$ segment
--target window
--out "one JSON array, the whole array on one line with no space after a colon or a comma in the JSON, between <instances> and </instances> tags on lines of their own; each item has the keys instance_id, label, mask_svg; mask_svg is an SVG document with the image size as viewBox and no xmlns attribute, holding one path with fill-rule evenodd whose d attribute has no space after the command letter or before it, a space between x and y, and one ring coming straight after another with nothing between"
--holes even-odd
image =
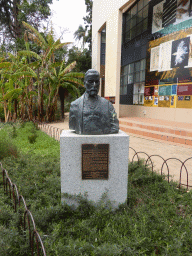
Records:
<instances>
[{"instance_id":1,"label":"window","mask_svg":"<svg viewBox=\"0 0 192 256\"><path fill-rule=\"evenodd\" d=\"M133 104L143 104L144 102L144 91L145 77L146 59L141 59L143 60L138 61L122 67L121 70L121 76L120 91L120 95L127 95L127 90L128 90L127 86L131 86L131 84L134 84L133 95Z\"/></svg>"},{"instance_id":2,"label":"window","mask_svg":"<svg viewBox=\"0 0 192 256\"><path fill-rule=\"evenodd\" d=\"M148 22L148 0L140 0L130 9L124 14L123 35L123 43L129 41L138 35L139 35L145 31L147 30Z\"/></svg>"},{"instance_id":3,"label":"window","mask_svg":"<svg viewBox=\"0 0 192 256\"><path fill-rule=\"evenodd\" d=\"M100 59L101 65L105 65L105 58L106 44L106 29L104 28L101 32L101 50Z\"/></svg>"}]
</instances>

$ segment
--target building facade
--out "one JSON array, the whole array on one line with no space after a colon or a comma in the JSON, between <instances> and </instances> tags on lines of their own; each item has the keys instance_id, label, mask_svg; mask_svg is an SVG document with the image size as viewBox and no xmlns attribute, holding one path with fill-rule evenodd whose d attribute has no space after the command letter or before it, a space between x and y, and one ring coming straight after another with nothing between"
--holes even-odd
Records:
<instances>
[{"instance_id":1,"label":"building facade","mask_svg":"<svg viewBox=\"0 0 192 256\"><path fill-rule=\"evenodd\" d=\"M93 7L92 45L92 67L96 69L100 72L101 86L100 95L110 100L114 105L119 116L143 117L192 123L192 0L131 0L127 1L123 0L93 0Z\"/></svg>"}]
</instances>

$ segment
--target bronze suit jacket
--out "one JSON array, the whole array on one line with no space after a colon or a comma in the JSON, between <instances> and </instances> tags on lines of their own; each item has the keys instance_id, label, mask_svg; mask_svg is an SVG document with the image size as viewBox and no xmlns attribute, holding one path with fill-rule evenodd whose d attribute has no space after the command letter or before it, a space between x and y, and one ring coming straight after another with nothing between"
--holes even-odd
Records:
<instances>
[{"instance_id":1,"label":"bronze suit jacket","mask_svg":"<svg viewBox=\"0 0 192 256\"><path fill-rule=\"evenodd\" d=\"M118 133L119 129L119 122L113 106L109 101L102 97L98 96L98 102L100 106L101 114L102 117L100 121L100 127L102 128L102 132L98 133L99 134L103 134ZM84 99L84 95L81 96L81 97L71 103L69 118L69 129L75 130L76 133L80 134L91 134L91 131L90 133L86 132L86 133L83 130L83 115Z\"/></svg>"}]
</instances>

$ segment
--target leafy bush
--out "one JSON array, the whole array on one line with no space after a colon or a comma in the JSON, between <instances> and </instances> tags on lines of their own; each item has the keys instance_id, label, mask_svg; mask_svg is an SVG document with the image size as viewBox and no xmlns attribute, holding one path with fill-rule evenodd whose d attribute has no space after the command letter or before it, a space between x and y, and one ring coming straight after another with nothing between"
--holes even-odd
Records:
<instances>
[{"instance_id":1,"label":"leafy bush","mask_svg":"<svg viewBox=\"0 0 192 256\"><path fill-rule=\"evenodd\" d=\"M12 137L12 138L16 138L17 136L16 128L13 124Z\"/></svg>"},{"instance_id":2,"label":"leafy bush","mask_svg":"<svg viewBox=\"0 0 192 256\"><path fill-rule=\"evenodd\" d=\"M0 123L2 120L3 122L5 118L4 113L4 109L1 103L0 106Z\"/></svg>"},{"instance_id":3,"label":"leafy bush","mask_svg":"<svg viewBox=\"0 0 192 256\"><path fill-rule=\"evenodd\" d=\"M0 160L4 159L3 158L11 156L18 157L18 152L17 148L11 141L6 138L1 138L0 136Z\"/></svg>"}]
</instances>

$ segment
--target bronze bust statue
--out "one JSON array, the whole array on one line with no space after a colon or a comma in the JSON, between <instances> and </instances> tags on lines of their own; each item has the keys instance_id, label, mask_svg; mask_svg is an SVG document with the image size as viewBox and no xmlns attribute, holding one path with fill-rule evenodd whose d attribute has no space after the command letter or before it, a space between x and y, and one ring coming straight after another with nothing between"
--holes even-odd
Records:
<instances>
[{"instance_id":1,"label":"bronze bust statue","mask_svg":"<svg viewBox=\"0 0 192 256\"><path fill-rule=\"evenodd\" d=\"M81 134L93 135L100 134L107 134L118 133L119 129L119 122L113 106L109 101L102 97L98 95L100 83L100 77L99 72L93 69L90 69L86 72L84 80L84 84L86 91L81 97L71 103L69 118L69 129L74 130L76 133Z\"/></svg>"}]
</instances>

